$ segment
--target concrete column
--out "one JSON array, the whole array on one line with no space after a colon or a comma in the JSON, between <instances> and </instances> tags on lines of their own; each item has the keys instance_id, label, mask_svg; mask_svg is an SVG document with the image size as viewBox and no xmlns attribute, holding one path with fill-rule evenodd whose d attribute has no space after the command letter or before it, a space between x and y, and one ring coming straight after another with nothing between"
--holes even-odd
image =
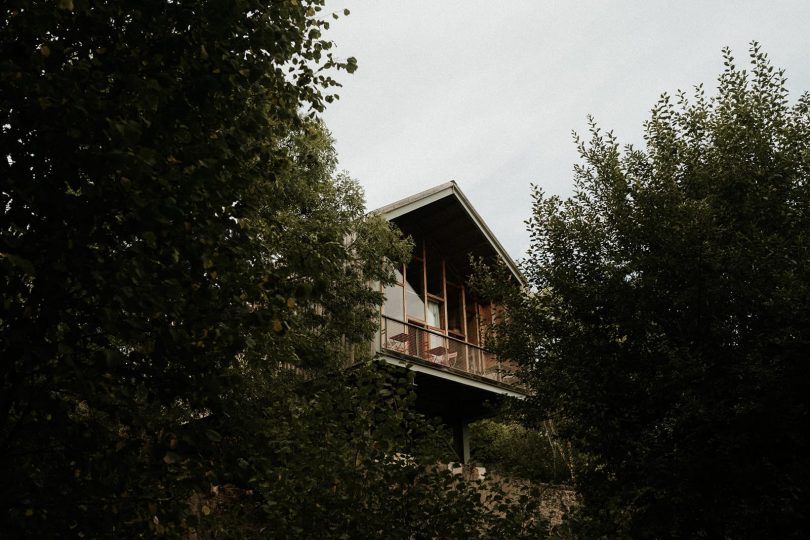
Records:
<instances>
[{"instance_id":1,"label":"concrete column","mask_svg":"<svg viewBox=\"0 0 810 540\"><path fill-rule=\"evenodd\" d=\"M453 422L453 430L454 448L461 462L465 464L469 463L470 459L469 428L468 422L463 419Z\"/></svg>"}]
</instances>

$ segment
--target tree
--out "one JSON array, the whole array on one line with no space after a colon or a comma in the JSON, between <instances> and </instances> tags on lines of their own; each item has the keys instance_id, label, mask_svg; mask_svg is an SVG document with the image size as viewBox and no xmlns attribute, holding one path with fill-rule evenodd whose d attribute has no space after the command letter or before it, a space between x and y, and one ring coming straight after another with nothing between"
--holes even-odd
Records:
<instances>
[{"instance_id":1,"label":"tree","mask_svg":"<svg viewBox=\"0 0 810 540\"><path fill-rule=\"evenodd\" d=\"M189 493L204 492L221 471L186 451L218 441L220 434L203 426L202 418L220 419L247 378L287 365L337 364L345 345L368 339L371 313L381 296L366 283L385 279L386 268L366 261L400 257L406 248L386 224L364 217L362 194L350 180L335 177L332 144L311 116L333 98L333 69L354 70L354 59L339 63L331 54L332 43L319 35L330 23L319 15L323 2L142 2L137 5L79 1L12 3L6 7L0 33L0 148L2 152L0 267L2 274L0 439L4 484L1 490L3 530L38 536L69 534L130 536L146 531L173 532L194 524L186 520Z\"/></svg>"},{"instance_id":2,"label":"tree","mask_svg":"<svg viewBox=\"0 0 810 540\"><path fill-rule=\"evenodd\" d=\"M242 496L233 501L221 501L215 511L221 515L213 530L216 537L249 538L283 537L288 538L378 538L407 540L413 538L545 538L549 524L536 515L539 505L537 492L505 493L501 486L492 482L467 482L437 464L449 462L450 449L445 437L445 429L426 420L412 408L415 396L409 389L412 379L399 369L373 364L318 376L305 383L305 390L267 395L268 384L257 385L257 391L268 398L239 400L234 407L243 413L229 417L234 421L251 426L218 429L224 436L224 444L216 447L220 460L230 461L228 485L243 487ZM256 413L244 415L253 407Z\"/></svg>"},{"instance_id":3,"label":"tree","mask_svg":"<svg viewBox=\"0 0 810 540\"><path fill-rule=\"evenodd\" d=\"M383 295L373 284L393 277L385 261L402 262L410 247L386 221L364 215L362 191L350 178L336 173L333 143L316 115L334 96L335 69L355 70L353 57L341 62L332 56L333 42L320 36L332 19L322 13L323 1L269 2L254 0L117 2L8 2L0 26L0 278L3 290L0 320L0 530L5 537L242 537L363 536L412 537L531 534L544 524L526 518L531 499L482 506L480 490L424 468L440 457L436 429L408 407L413 395L406 377L363 364L349 373L338 370L349 359L362 360ZM238 495L210 497L213 486Z\"/></svg>"},{"instance_id":4,"label":"tree","mask_svg":"<svg viewBox=\"0 0 810 540\"><path fill-rule=\"evenodd\" d=\"M553 418L561 433L581 454L575 481L584 501L577 526L584 537L668 538L673 537L751 538L800 538L807 533L809 467L806 437L809 383L807 358L810 342L810 96L806 93L789 106L783 71L774 69L756 43L751 48L751 72L739 69L727 49L716 97L708 99L698 86L692 99L680 92L675 103L664 93L645 125L646 148L620 147L612 132L603 133L592 120L589 141L577 140L582 163L575 167L575 194L565 201L536 189L533 213L528 223L532 244L522 268L532 286L526 295L501 283L497 270L479 279L479 285L508 304L510 316L496 335L502 354L521 361L524 378L535 390L525 414L530 421Z\"/></svg>"}]
</instances>

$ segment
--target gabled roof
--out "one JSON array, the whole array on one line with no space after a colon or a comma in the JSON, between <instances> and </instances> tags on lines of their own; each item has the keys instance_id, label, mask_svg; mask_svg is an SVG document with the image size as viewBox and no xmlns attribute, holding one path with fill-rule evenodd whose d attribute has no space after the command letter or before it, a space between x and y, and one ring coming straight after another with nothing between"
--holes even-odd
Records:
<instances>
[{"instance_id":1,"label":"gabled roof","mask_svg":"<svg viewBox=\"0 0 810 540\"><path fill-rule=\"evenodd\" d=\"M526 282L517 265L509 255L458 186L455 181L451 181L405 198L378 209L373 212L381 215L390 221L399 221L407 218L408 214L429 210L429 206L446 208L451 205L460 209L467 219L465 223L472 223L475 228L473 232L481 236L493 253L507 266L518 281L522 284Z\"/></svg>"}]
</instances>

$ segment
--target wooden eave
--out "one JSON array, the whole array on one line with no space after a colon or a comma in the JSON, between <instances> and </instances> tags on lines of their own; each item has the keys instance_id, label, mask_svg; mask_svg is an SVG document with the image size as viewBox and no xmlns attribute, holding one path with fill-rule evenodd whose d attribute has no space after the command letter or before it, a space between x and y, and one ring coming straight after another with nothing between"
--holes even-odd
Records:
<instances>
[{"instance_id":1,"label":"wooden eave","mask_svg":"<svg viewBox=\"0 0 810 540\"><path fill-rule=\"evenodd\" d=\"M450 181L375 210L374 212L399 225L406 234L413 233L428 239L434 239L441 244L444 254L451 258L466 258L469 254L491 260L493 256L504 263L520 284L527 285L526 280L513 260L454 181Z\"/></svg>"}]
</instances>

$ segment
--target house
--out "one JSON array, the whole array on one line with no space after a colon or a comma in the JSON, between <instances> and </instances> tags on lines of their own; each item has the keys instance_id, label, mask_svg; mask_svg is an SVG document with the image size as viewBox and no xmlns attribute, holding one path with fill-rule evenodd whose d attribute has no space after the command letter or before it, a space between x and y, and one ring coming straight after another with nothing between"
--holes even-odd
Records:
<instances>
[{"instance_id":1,"label":"house","mask_svg":"<svg viewBox=\"0 0 810 540\"><path fill-rule=\"evenodd\" d=\"M386 206L375 211L399 227L405 236L411 236L415 243L412 260L397 271L397 283L384 288L385 301L381 311L379 332L374 351L387 362L414 371L418 406L426 414L441 417L453 427L456 450L463 463L469 460L468 423L491 414L492 408L505 396L523 398L527 394L514 376L515 365L486 350L485 338L489 324L503 312L498 306L476 295L466 284L471 271L470 256L490 261L502 260L518 282L525 282L518 268L455 183L451 181Z\"/></svg>"}]
</instances>

